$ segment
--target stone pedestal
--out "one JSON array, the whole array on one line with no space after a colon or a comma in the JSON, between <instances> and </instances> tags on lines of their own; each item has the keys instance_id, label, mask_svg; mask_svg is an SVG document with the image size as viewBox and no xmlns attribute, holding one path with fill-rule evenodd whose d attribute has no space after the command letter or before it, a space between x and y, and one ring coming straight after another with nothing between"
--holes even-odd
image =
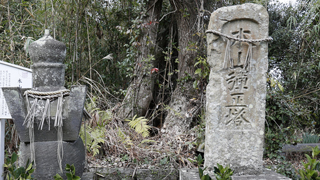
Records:
<instances>
[{"instance_id":1,"label":"stone pedestal","mask_svg":"<svg viewBox=\"0 0 320 180\"><path fill-rule=\"evenodd\" d=\"M60 172L57 156L57 147L59 142L55 141L47 141L45 142L35 142L36 155L35 160L37 168L33 174L33 178L41 180L53 180L53 178L57 173L61 175L64 179L68 178L66 176L67 171ZM76 175L81 177L83 173L84 169L85 161L85 148L82 140L80 137L74 142L63 142L63 153L62 166L65 168L66 164L75 165ZM24 167L28 160L31 159L30 144L22 142L20 144L20 149L21 153L19 157L19 165Z\"/></svg>"},{"instance_id":2,"label":"stone pedestal","mask_svg":"<svg viewBox=\"0 0 320 180\"><path fill-rule=\"evenodd\" d=\"M241 5L226 7L221 8L212 13L207 33L208 50L208 62L211 68L207 89L206 112L206 128L205 151L204 155L206 168L211 169L218 163L225 166L229 165L231 169L235 171L235 174L256 174L262 171L262 166L264 134L265 112L266 84L266 74L268 66L268 39L268 14L266 10L263 6L249 3Z\"/></svg>"},{"instance_id":3,"label":"stone pedestal","mask_svg":"<svg viewBox=\"0 0 320 180\"><path fill-rule=\"evenodd\" d=\"M83 111L86 93L86 86L73 86L70 90L70 95L64 98L63 103L63 110L64 123L62 128L63 130L63 141L74 141L78 139L81 125L82 111ZM23 123L27 114L27 108L26 99L23 94L27 90L16 87L11 88L3 88L4 95L14 122L21 142L30 142L29 131ZM42 130L38 128L39 122L37 121L35 122L34 135L34 142L53 141L57 141L57 130L54 126L54 119L56 111L57 100L51 101L51 108L50 131L49 128L49 124L47 123L44 124ZM39 113L39 117L36 118L41 120L41 113ZM33 98L29 98L29 101L33 101ZM41 102L44 106L45 101Z\"/></svg>"},{"instance_id":4,"label":"stone pedestal","mask_svg":"<svg viewBox=\"0 0 320 180\"><path fill-rule=\"evenodd\" d=\"M263 171L257 175L244 175L240 176L236 175L232 176L232 180L291 180L291 178L285 177L285 176L272 171L268 169L263 169ZM179 180L200 180L198 169L180 169L179 174ZM209 176L214 180L216 179L213 173L209 173Z\"/></svg>"}]
</instances>

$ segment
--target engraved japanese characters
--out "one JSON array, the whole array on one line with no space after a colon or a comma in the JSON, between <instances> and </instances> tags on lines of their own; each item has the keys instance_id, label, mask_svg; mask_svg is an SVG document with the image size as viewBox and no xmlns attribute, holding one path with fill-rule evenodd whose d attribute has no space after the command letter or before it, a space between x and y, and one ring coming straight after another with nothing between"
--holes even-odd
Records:
<instances>
[{"instance_id":1,"label":"engraved japanese characters","mask_svg":"<svg viewBox=\"0 0 320 180\"><path fill-rule=\"evenodd\" d=\"M225 165L230 165L235 171L235 173L250 173L249 171L259 172L262 167L263 144L265 113L266 80L265 73L267 70L267 41L272 40L268 36L268 14L264 7L260 5L247 3L246 4L221 8L212 13L207 31L208 53L208 62L211 68L208 87L207 85L206 124L205 161L205 166L213 168L217 163Z\"/></svg>"}]
</instances>

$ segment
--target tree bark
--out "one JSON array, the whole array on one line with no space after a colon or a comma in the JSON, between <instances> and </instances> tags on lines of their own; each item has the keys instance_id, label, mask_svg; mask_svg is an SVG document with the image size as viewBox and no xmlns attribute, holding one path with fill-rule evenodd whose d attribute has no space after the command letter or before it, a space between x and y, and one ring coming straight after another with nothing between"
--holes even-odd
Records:
<instances>
[{"instance_id":1,"label":"tree bark","mask_svg":"<svg viewBox=\"0 0 320 180\"><path fill-rule=\"evenodd\" d=\"M153 98L154 81L152 77L151 69L154 68L155 62L154 57L157 51L157 43L156 45L158 30L158 23L161 11L162 5L162 0L149 0L147 4L147 11L143 19L143 22L141 26L141 38L138 45L139 46L138 50L139 54L138 53L137 61L134 72L134 78L127 89L127 93L119 109L118 113L118 117L122 120L133 117L134 115L141 116L145 115Z\"/></svg>"},{"instance_id":2,"label":"tree bark","mask_svg":"<svg viewBox=\"0 0 320 180\"><path fill-rule=\"evenodd\" d=\"M179 60L178 69L178 82L176 87L172 95L171 102L169 103L168 114L165 120L162 132L166 132L169 134L180 134L186 132L190 127L192 120L193 115L193 111L197 109L198 105L193 103L190 100L193 98L198 98L198 94L193 87L193 83L195 79L195 69L194 65L196 60L196 58L199 53L197 48L199 40L199 36L195 34L198 32L196 26L198 18L198 13L201 6L201 0L170 0L171 6L177 9L175 13L178 31L178 62Z\"/></svg>"}]
</instances>

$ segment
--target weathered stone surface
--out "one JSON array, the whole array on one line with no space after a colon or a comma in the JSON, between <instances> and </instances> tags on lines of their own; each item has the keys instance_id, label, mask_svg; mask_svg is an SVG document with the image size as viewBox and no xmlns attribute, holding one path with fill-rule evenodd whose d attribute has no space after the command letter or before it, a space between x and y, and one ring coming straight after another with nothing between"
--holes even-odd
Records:
<instances>
[{"instance_id":1,"label":"weathered stone surface","mask_svg":"<svg viewBox=\"0 0 320 180\"><path fill-rule=\"evenodd\" d=\"M70 95L65 97L63 101L64 102L63 111L63 141L74 141L78 139L82 118L85 100L86 92L86 86L73 86L70 90ZM26 89L14 88L3 88L4 96L8 104L8 108L13 119L21 142L30 142L29 134L29 130L23 125L27 112L25 97L23 97L23 94ZM35 142L48 141L57 141L57 130L54 126L54 121L56 112L56 108L57 100L51 102L51 110L50 131L46 120L42 130L38 129L39 120L42 118L42 113L44 106L44 101L40 104L36 118L35 122L34 135L35 133L34 140ZM32 102L32 98L29 98L29 101Z\"/></svg>"},{"instance_id":2,"label":"weathered stone surface","mask_svg":"<svg viewBox=\"0 0 320 180\"><path fill-rule=\"evenodd\" d=\"M320 147L320 143L299 143L295 145L293 145L287 144L283 146L282 151L286 153L295 152L311 152L314 147L318 146L319 149Z\"/></svg>"},{"instance_id":3,"label":"weathered stone surface","mask_svg":"<svg viewBox=\"0 0 320 180\"><path fill-rule=\"evenodd\" d=\"M96 175L92 172L84 172L81 178L81 180L93 180L95 176Z\"/></svg>"},{"instance_id":4,"label":"weathered stone surface","mask_svg":"<svg viewBox=\"0 0 320 180\"><path fill-rule=\"evenodd\" d=\"M206 103L206 123L205 156L205 165L209 170L218 164L229 165L234 170L236 174L259 174L262 168L265 114L266 82L266 73L268 66L268 46L267 42L242 42L222 36L224 34L232 38L247 39L261 39L268 38L268 14L265 8L260 5L248 3L241 5L225 7L219 9L212 13L207 31L213 30L223 34L212 33L207 33L208 51L208 62L211 68L206 94L207 99Z\"/></svg>"},{"instance_id":5,"label":"weathered stone surface","mask_svg":"<svg viewBox=\"0 0 320 180\"><path fill-rule=\"evenodd\" d=\"M236 176L232 176L232 180L291 180L291 179L282 175L272 171L268 169L263 169L263 171L258 175L246 175ZM180 175L179 179L182 180L200 180L198 169L180 169L179 175ZM216 179L213 173L214 172L210 172L208 173L211 178ZM207 174L206 172L205 174Z\"/></svg>"},{"instance_id":6,"label":"weathered stone surface","mask_svg":"<svg viewBox=\"0 0 320 180\"><path fill-rule=\"evenodd\" d=\"M12 117L15 124L15 127L18 133L20 140L23 139L24 139L25 134L22 132L26 131L25 127L23 126L22 125L23 122L26 115L27 115L26 108L24 101L23 94L27 89L22 89L18 87L3 87L2 90L8 106L8 109Z\"/></svg>"},{"instance_id":7,"label":"weathered stone surface","mask_svg":"<svg viewBox=\"0 0 320 180\"><path fill-rule=\"evenodd\" d=\"M92 169L92 170L95 174L95 178L93 179L106 180L121 180L126 179L145 180L153 180L157 179L166 180L177 180L179 176L178 171L177 169L143 169L123 168L98 168L96 169ZM86 180L90 180L88 179L83 179Z\"/></svg>"},{"instance_id":8,"label":"weathered stone surface","mask_svg":"<svg viewBox=\"0 0 320 180\"><path fill-rule=\"evenodd\" d=\"M66 48L65 44L54 39L50 36L48 30L43 37L36 41L30 44L29 48L29 52L30 56L34 63L31 67L33 71L33 90L44 91L54 91L64 89L64 85L65 81L64 79L65 71L65 66L66 65L62 64L66 56Z\"/></svg>"},{"instance_id":9,"label":"weathered stone surface","mask_svg":"<svg viewBox=\"0 0 320 180\"><path fill-rule=\"evenodd\" d=\"M48 32L46 31L45 35L41 38L37 40L30 44L29 49L29 51L30 57L34 63L62 63L66 56L66 48L65 44L61 42L54 39L53 37L49 35L49 30Z\"/></svg>"},{"instance_id":10,"label":"weathered stone surface","mask_svg":"<svg viewBox=\"0 0 320 180\"><path fill-rule=\"evenodd\" d=\"M65 70L65 66L64 64L52 63L39 63L32 65L31 68L33 72L33 90L44 91L55 91L63 89L65 89L64 86L65 82L64 80Z\"/></svg>"},{"instance_id":11,"label":"weathered stone surface","mask_svg":"<svg viewBox=\"0 0 320 180\"><path fill-rule=\"evenodd\" d=\"M35 179L42 180L49 180L53 179L54 175L59 174L66 180L66 170L62 174L60 171L58 162L57 157L57 153L58 141L48 141L46 142L35 142L35 153L36 155L35 160L36 164L35 171L33 174ZM74 164L76 172L76 175L81 177L84 169L85 163L85 150L83 142L79 136L78 141L72 142L63 142L63 154L62 167L65 168L66 164L70 164L70 165ZM19 166L25 166L26 162L31 158L30 149L30 145L22 142L20 144L20 149L21 153L19 157Z\"/></svg>"}]
</instances>

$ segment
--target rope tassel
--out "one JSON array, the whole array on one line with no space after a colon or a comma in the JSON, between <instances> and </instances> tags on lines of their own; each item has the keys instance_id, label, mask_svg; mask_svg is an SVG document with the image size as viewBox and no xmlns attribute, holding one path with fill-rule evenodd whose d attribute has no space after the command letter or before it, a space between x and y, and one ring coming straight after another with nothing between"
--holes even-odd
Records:
<instances>
[{"instance_id":1,"label":"rope tassel","mask_svg":"<svg viewBox=\"0 0 320 180\"><path fill-rule=\"evenodd\" d=\"M58 127L57 140L58 140L57 157L59 165L60 171L63 172L62 166L63 152L63 141L62 143L63 137L62 127L63 125L63 118L62 114L63 108L63 95L62 92L59 98L58 96L57 108L56 113L54 126L57 127Z\"/></svg>"},{"instance_id":2,"label":"rope tassel","mask_svg":"<svg viewBox=\"0 0 320 180\"><path fill-rule=\"evenodd\" d=\"M63 97L69 95L70 90L64 90L49 92L41 92L28 90L23 94L26 96L27 108L28 112L26 117L23 123L29 130L30 145L31 159L36 166L35 158L34 135L34 127L35 119L37 112L36 110L40 107L39 103L41 100L45 100L45 104L42 113L41 118L39 121L38 130L42 130L45 120L47 119L48 126L49 132L50 130L51 109L51 105L50 101L57 99L57 105L55 117L54 125L57 129L57 139L58 143L57 152L57 158L59 166L60 171L63 172L62 166L63 152L63 132L62 128L63 124ZM34 98L32 103L29 102L29 97Z\"/></svg>"},{"instance_id":3,"label":"rope tassel","mask_svg":"<svg viewBox=\"0 0 320 180\"><path fill-rule=\"evenodd\" d=\"M30 106L28 102L28 113L23 123L24 126L25 124L27 128L33 128L34 124L35 114L36 108L38 105L38 99L34 99L34 100L31 107Z\"/></svg>"},{"instance_id":4,"label":"rope tassel","mask_svg":"<svg viewBox=\"0 0 320 180\"><path fill-rule=\"evenodd\" d=\"M60 97L58 97L57 108L56 112L54 125L55 127L59 127L63 126L62 116L63 106L63 95L62 93Z\"/></svg>"},{"instance_id":5,"label":"rope tassel","mask_svg":"<svg viewBox=\"0 0 320 180\"><path fill-rule=\"evenodd\" d=\"M50 130L50 100L48 99L47 98L43 112L42 118L38 127L39 130L42 130L43 129L43 125L46 118L47 118L47 121L49 128L48 130Z\"/></svg>"}]
</instances>

